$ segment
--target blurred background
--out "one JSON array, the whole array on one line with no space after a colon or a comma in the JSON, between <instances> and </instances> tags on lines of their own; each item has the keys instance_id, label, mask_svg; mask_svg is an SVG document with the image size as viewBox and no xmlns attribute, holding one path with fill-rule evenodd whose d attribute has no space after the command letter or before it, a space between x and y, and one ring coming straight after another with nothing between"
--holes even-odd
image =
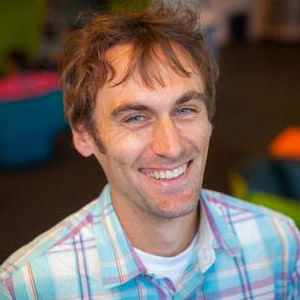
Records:
<instances>
[{"instance_id":1,"label":"blurred background","mask_svg":"<svg viewBox=\"0 0 300 300\"><path fill-rule=\"evenodd\" d=\"M85 11L99 11L116 8L127 9L143 9L151 4L152 0L2 0L0 14L0 237L0 263L15 250L98 196L106 181L101 169L94 158L82 158L73 148L69 129L63 118L62 103L57 66L64 39L71 30L76 27L79 13ZM277 209L291 216L300 224L300 68L300 0L193 0L195 4L202 7L201 21L209 47L220 67L220 76L217 95L217 112L214 118L214 129L205 177L204 187L227 193ZM176 5L176 0L164 0L171 5Z\"/></svg>"}]
</instances>

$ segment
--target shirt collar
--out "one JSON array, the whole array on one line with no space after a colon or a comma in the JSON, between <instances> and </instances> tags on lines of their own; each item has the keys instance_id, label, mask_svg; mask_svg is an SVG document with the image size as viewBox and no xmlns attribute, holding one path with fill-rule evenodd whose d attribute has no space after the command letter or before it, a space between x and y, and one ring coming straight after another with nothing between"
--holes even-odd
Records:
<instances>
[{"instance_id":1,"label":"shirt collar","mask_svg":"<svg viewBox=\"0 0 300 300\"><path fill-rule=\"evenodd\" d=\"M109 288L123 284L141 274L146 273L146 269L134 250L122 227L111 203L110 187L108 184L103 190L98 200L98 204L93 212L93 228L97 244L100 261L100 269L103 287ZM232 229L226 221L220 210L215 203L215 199L209 191L203 190L201 193L201 219L199 231L199 244L198 259L200 271L203 273L208 269L215 259L213 248L217 249L220 248L226 251L227 255L234 256L239 255L241 251L238 241L234 234Z\"/></svg>"},{"instance_id":2,"label":"shirt collar","mask_svg":"<svg viewBox=\"0 0 300 300\"><path fill-rule=\"evenodd\" d=\"M220 195L213 192L205 190L201 190L201 217L206 219L209 226L209 230L212 232L213 238L213 247L216 249L221 249L225 251L230 256L239 256L241 253L241 247L236 236L233 231L233 229L230 225L226 220L225 213L226 209L221 210L221 202L223 203L225 201L220 201ZM218 195L218 197L214 196ZM225 195L222 197L226 197Z\"/></svg>"},{"instance_id":3,"label":"shirt collar","mask_svg":"<svg viewBox=\"0 0 300 300\"><path fill-rule=\"evenodd\" d=\"M210 229L206 215L204 210L203 209L203 203L200 203L201 211L201 215L199 228L198 233L198 238L197 259L200 270L202 274L214 263L215 259L215 252L213 246L213 235Z\"/></svg>"},{"instance_id":4,"label":"shirt collar","mask_svg":"<svg viewBox=\"0 0 300 300\"><path fill-rule=\"evenodd\" d=\"M93 228L98 249L100 264L100 269L103 287L109 288L123 284L142 273L147 272L143 264L136 254L121 225L111 203L110 188L108 184L103 190L99 198L97 207L93 213L93 217L94 221Z\"/></svg>"}]
</instances>

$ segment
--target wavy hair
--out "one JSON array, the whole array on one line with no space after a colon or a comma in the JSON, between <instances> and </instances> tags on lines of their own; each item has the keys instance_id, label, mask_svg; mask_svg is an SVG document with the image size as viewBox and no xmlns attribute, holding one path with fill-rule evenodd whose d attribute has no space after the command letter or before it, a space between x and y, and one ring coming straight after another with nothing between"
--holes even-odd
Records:
<instances>
[{"instance_id":1,"label":"wavy hair","mask_svg":"<svg viewBox=\"0 0 300 300\"><path fill-rule=\"evenodd\" d=\"M91 129L93 125L93 112L97 92L105 83L113 80L116 75L116 71L108 59L107 54L109 50L118 45L131 45L131 57L124 75L116 84L120 84L128 79L134 71L138 71L143 83L151 88L154 83L164 84L158 68L154 68L161 59L161 54L176 74L187 77L191 75L182 64L178 56L178 49L184 53L191 60L192 69L203 77L205 88L206 102L209 119L213 116L215 108L215 85L218 75L218 69L207 48L199 21L200 12L191 8L180 6L176 9L168 7L161 3L156 3L146 11L140 12L115 12L90 15L82 27L72 32L66 42L62 56L61 65L61 86L63 91L65 115L71 126L76 129L79 124L83 124L87 129Z\"/></svg>"}]
</instances>

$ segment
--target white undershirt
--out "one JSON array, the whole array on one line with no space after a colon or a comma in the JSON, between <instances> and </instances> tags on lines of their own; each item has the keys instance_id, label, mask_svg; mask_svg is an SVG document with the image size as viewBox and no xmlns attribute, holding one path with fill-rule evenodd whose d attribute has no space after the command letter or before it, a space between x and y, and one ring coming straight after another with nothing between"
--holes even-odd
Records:
<instances>
[{"instance_id":1,"label":"white undershirt","mask_svg":"<svg viewBox=\"0 0 300 300\"><path fill-rule=\"evenodd\" d=\"M198 233L191 243L189 247L179 254L173 257L162 257L150 254L142 251L136 248L134 248L139 257L142 261L147 269L148 273L153 274L159 278L166 277L170 279L174 285L176 287L184 273L192 256L194 251L198 252L199 269L202 274L206 272L215 261L215 252L213 246L213 235L209 226L207 218L205 214L205 210L202 208L200 223Z\"/></svg>"},{"instance_id":2,"label":"white undershirt","mask_svg":"<svg viewBox=\"0 0 300 300\"><path fill-rule=\"evenodd\" d=\"M175 256L171 257L163 257L150 254L142 251L136 248L134 248L139 257L142 261L146 268L148 273L154 275L158 278L162 278L166 277L170 279L176 288L178 283L183 275L185 270L187 267L193 253L198 243L198 236L196 235L189 247L182 252Z\"/></svg>"}]
</instances>

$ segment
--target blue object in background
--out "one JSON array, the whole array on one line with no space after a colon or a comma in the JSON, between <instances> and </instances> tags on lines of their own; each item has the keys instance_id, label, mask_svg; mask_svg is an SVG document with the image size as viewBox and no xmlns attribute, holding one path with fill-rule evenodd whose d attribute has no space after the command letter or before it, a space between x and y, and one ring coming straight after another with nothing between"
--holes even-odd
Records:
<instances>
[{"instance_id":1,"label":"blue object in background","mask_svg":"<svg viewBox=\"0 0 300 300\"><path fill-rule=\"evenodd\" d=\"M68 128L64 118L63 114L62 93L59 91L55 91L36 98L28 99L7 103L0 103L0 167L4 168L19 167L25 165L36 163L49 159L53 152L55 145L55 141L57 134Z\"/></svg>"}]
</instances>

